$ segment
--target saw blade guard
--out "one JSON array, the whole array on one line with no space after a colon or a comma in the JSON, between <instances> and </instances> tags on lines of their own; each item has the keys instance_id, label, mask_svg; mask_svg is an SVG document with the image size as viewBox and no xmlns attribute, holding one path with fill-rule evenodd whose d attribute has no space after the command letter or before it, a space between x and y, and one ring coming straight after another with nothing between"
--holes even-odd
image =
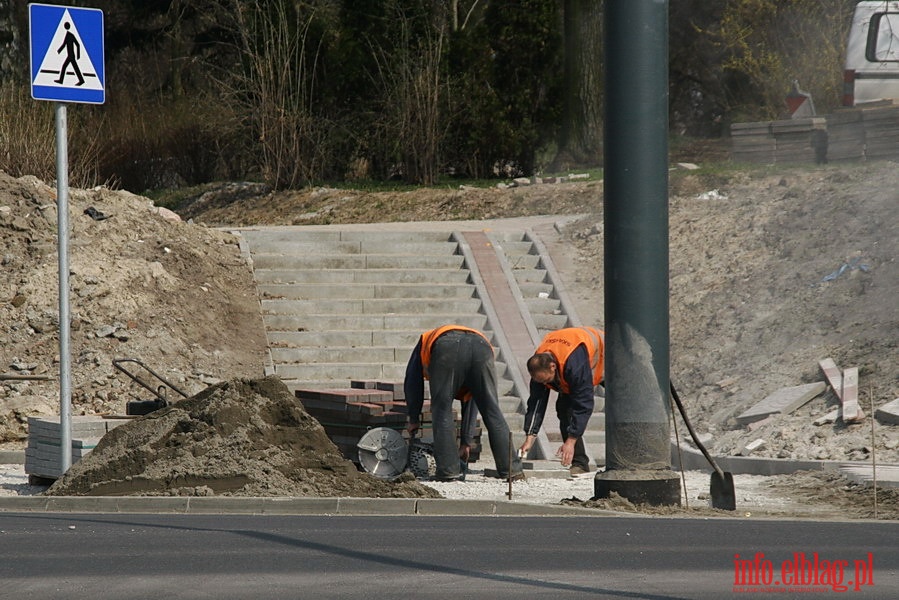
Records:
<instances>
[{"instance_id":1,"label":"saw blade guard","mask_svg":"<svg viewBox=\"0 0 899 600\"><path fill-rule=\"evenodd\" d=\"M408 447L401 434L393 429L380 427L371 429L364 434L357 443L359 461L365 471L376 477L384 479L392 479L403 473L406 467Z\"/></svg>"}]
</instances>

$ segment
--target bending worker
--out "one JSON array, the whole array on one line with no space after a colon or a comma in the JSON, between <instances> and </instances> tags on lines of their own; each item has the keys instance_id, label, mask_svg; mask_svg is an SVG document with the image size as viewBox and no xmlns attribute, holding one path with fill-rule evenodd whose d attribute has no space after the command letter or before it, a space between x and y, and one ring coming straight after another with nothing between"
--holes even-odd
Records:
<instances>
[{"instance_id":1,"label":"bending worker","mask_svg":"<svg viewBox=\"0 0 899 600\"><path fill-rule=\"evenodd\" d=\"M490 446L499 477L507 478L510 472L509 457L510 451L509 428L503 416L498 402L493 347L482 332L459 325L445 325L422 334L408 361L404 385L408 414L407 430L413 437L418 430L424 398L424 379L429 379L436 469L435 479L443 481L462 480L460 459L467 462L476 422L477 411L481 414L488 433ZM473 401L478 410L463 410L463 424L458 451L455 444L455 426L452 407L454 399L460 399L465 404ZM520 459L514 457L511 469L513 479L524 478Z\"/></svg>"},{"instance_id":2,"label":"bending worker","mask_svg":"<svg viewBox=\"0 0 899 600\"><path fill-rule=\"evenodd\" d=\"M589 461L582 438L594 408L594 388L603 381L604 365L604 332L591 327L572 327L549 332L526 363L531 378L529 395L524 423L526 438L520 449L520 455L525 456L535 441L544 418L551 390L557 391L556 409L563 443L556 453L560 458L562 466L570 467L570 474L574 477L582 476L590 473Z\"/></svg>"}]
</instances>

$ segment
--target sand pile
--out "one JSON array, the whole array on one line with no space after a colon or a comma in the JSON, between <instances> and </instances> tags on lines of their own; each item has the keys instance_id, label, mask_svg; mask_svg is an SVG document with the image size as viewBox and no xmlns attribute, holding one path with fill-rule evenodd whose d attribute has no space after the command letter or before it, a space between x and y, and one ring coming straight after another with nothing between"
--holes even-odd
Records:
<instances>
[{"instance_id":1,"label":"sand pile","mask_svg":"<svg viewBox=\"0 0 899 600\"><path fill-rule=\"evenodd\" d=\"M261 496L440 497L439 493L418 483L411 475L396 482L388 482L359 471L352 462L344 458L316 420L308 414L279 379L269 377L257 379L238 379L213 385L192 397L122 425L109 432L89 455L72 466L70 470L47 490L46 495L122 495Z\"/></svg>"}]
</instances>

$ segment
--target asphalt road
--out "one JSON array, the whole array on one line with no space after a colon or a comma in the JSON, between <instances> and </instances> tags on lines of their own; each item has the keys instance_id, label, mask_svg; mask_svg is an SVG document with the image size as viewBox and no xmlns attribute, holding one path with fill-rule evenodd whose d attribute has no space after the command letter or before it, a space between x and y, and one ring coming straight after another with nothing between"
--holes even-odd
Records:
<instances>
[{"instance_id":1,"label":"asphalt road","mask_svg":"<svg viewBox=\"0 0 899 600\"><path fill-rule=\"evenodd\" d=\"M0 598L63 598L70 600L173 598L258 599L289 598L637 598L651 599L749 597L830 597L841 592L855 598L899 598L899 524L892 522L834 522L618 517L399 517L0 513ZM808 581L797 579L801 571Z\"/></svg>"}]
</instances>

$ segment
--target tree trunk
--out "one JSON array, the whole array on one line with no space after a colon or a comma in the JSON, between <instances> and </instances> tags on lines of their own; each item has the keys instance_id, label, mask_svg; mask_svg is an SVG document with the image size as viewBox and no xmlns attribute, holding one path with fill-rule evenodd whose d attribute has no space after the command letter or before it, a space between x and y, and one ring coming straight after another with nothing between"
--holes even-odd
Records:
<instances>
[{"instance_id":1,"label":"tree trunk","mask_svg":"<svg viewBox=\"0 0 899 600\"><path fill-rule=\"evenodd\" d=\"M602 3L591 0L565 0L564 9L565 89L565 103L560 133L559 153L555 161L555 170L567 170L574 167L595 167L602 163L603 108L602 101Z\"/></svg>"}]
</instances>

